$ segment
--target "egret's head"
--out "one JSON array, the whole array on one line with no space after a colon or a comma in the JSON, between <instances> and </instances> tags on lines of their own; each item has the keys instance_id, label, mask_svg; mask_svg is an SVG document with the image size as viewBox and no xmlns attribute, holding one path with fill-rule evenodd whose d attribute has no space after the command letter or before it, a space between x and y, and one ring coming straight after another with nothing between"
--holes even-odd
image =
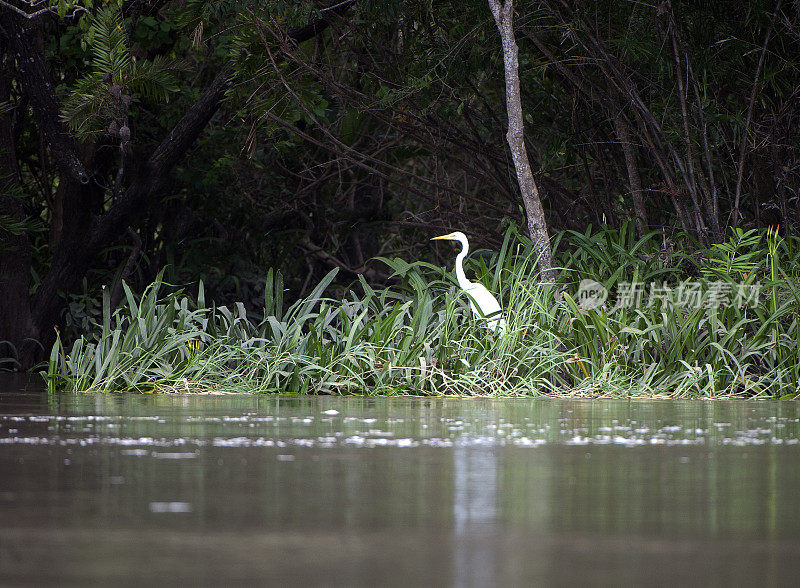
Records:
<instances>
[{"instance_id":1,"label":"egret's head","mask_svg":"<svg viewBox=\"0 0 800 588\"><path fill-rule=\"evenodd\" d=\"M443 235L434 237L430 240L447 240L458 241L462 243L462 244L468 242L465 234L459 231Z\"/></svg>"}]
</instances>

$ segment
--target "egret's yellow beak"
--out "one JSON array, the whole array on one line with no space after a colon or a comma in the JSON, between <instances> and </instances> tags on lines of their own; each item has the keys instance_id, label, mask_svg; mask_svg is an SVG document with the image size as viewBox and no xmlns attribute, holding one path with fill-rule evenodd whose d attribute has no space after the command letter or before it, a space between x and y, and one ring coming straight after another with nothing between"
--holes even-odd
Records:
<instances>
[{"instance_id":1,"label":"egret's yellow beak","mask_svg":"<svg viewBox=\"0 0 800 588\"><path fill-rule=\"evenodd\" d=\"M443 235L431 238L430 240L442 240L453 239L453 234L451 233L449 234Z\"/></svg>"}]
</instances>

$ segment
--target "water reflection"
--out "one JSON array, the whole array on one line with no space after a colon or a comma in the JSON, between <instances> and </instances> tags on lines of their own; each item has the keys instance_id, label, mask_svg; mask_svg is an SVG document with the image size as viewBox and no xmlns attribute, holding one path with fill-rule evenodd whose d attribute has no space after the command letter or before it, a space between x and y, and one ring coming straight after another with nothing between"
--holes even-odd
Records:
<instances>
[{"instance_id":1,"label":"water reflection","mask_svg":"<svg viewBox=\"0 0 800 588\"><path fill-rule=\"evenodd\" d=\"M134 577L153 582L166 577L188 583L285 583L358 585L407 584L464 586L596 583L712 583L789 582L800 569L800 503L794 490L800 477L799 414L796 403L410 399L79 395L0 395L0 569L9 583L95 582L107 584Z\"/></svg>"},{"instance_id":2,"label":"water reflection","mask_svg":"<svg viewBox=\"0 0 800 588\"><path fill-rule=\"evenodd\" d=\"M496 576L495 563L495 542L491 540L497 533L497 452L492 448L456 443L452 453L454 466L453 485L454 546L453 569L454 585L459 587L491 585Z\"/></svg>"}]
</instances>

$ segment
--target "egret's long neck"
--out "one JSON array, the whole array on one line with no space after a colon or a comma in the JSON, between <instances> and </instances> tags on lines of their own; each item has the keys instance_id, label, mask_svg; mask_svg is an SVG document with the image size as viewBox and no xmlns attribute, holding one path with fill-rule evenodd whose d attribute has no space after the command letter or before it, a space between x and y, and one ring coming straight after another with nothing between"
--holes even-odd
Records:
<instances>
[{"instance_id":1,"label":"egret's long neck","mask_svg":"<svg viewBox=\"0 0 800 588\"><path fill-rule=\"evenodd\" d=\"M462 251L457 255L455 263L455 270L458 282L462 289L466 289L471 286L471 282L466 277L463 267L463 262L467 255L469 250L469 243L465 240L459 240L462 245Z\"/></svg>"}]
</instances>

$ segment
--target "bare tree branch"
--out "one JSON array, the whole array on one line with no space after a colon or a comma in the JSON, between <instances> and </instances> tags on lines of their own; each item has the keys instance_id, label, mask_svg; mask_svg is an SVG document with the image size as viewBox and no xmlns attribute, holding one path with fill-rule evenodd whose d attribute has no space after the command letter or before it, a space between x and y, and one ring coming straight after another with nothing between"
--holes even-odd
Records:
<instances>
[{"instance_id":1,"label":"bare tree branch","mask_svg":"<svg viewBox=\"0 0 800 588\"><path fill-rule=\"evenodd\" d=\"M765 35L757 67L754 76L745 122L745 126L742 133L738 164L738 169L733 208L731 212L732 216L731 223L734 228L738 227L740 201L744 172L744 163L748 136L761 73L765 59L767 46L778 14L781 6L782 0L777 0L776 7L771 21Z\"/></svg>"}]
</instances>

